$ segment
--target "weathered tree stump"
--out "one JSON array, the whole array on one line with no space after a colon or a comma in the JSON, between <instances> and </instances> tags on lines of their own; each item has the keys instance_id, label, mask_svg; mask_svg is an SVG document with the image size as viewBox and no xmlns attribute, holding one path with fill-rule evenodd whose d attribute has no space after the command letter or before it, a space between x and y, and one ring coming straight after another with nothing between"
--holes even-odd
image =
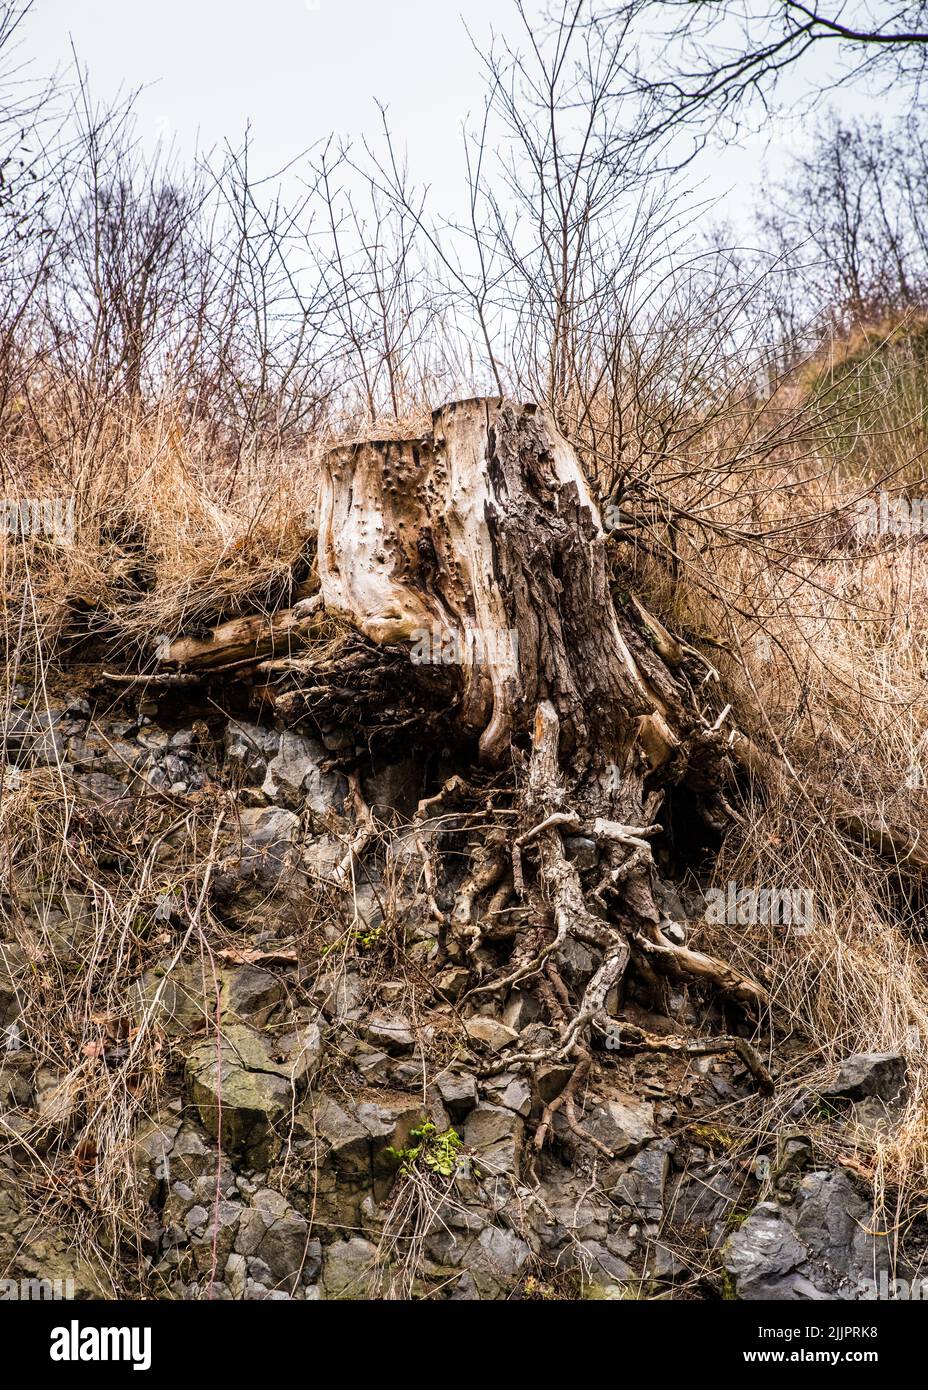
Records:
<instances>
[{"instance_id":1,"label":"weathered tree stump","mask_svg":"<svg viewBox=\"0 0 928 1390\"><path fill-rule=\"evenodd\" d=\"M546 990L561 1030L558 1045L544 1053L574 1060L578 1078L590 1064L589 1031L603 1025L606 998L634 955L645 972L680 973L715 985L747 1005L762 1003L763 991L722 963L664 939L651 890L651 843L665 783L685 770L689 724L672 670L611 599L602 522L576 455L544 408L478 398L449 404L435 411L431 433L415 440L368 440L335 448L324 459L317 540L322 602L376 643L407 646L413 659L458 664L458 722L478 740L480 760L492 767L515 760L522 768L517 823L507 846L473 835L472 867L452 911L448 953L472 961L485 933L473 899L492 892L496 911L510 899L527 904L532 921L551 924L516 934L509 968L473 990L498 994L527 979ZM558 955L571 936L595 948L602 962L570 1010ZM598 882L586 884L564 850L562 832L591 836L600 847ZM505 1065L532 1065L542 1054L506 1056Z\"/></svg>"},{"instance_id":2,"label":"weathered tree stump","mask_svg":"<svg viewBox=\"0 0 928 1390\"><path fill-rule=\"evenodd\" d=\"M583 768L627 757L641 717L665 713L665 698L634 659L610 598L601 523L575 452L559 434L547 410L487 398L451 403L434 412L432 434L418 440L371 440L336 448L324 460L319 522L319 571L325 607L343 614L376 643L423 645L425 633L434 660L449 652L460 659L463 693L461 723L479 735L481 757L491 764L505 760L513 737L531 729L539 702L549 700L559 720L561 753Z\"/></svg>"}]
</instances>

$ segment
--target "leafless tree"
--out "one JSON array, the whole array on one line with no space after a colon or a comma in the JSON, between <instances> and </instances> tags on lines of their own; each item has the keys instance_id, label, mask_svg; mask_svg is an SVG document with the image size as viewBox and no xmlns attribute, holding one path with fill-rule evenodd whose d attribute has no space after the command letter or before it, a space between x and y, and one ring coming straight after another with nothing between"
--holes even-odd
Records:
<instances>
[{"instance_id":1,"label":"leafless tree","mask_svg":"<svg viewBox=\"0 0 928 1390\"><path fill-rule=\"evenodd\" d=\"M903 88L917 101L928 73L928 4L923 0L895 3L891 0L684 0L626 0L622 4L599 10L617 25L616 42L626 50L622 68L632 90L652 101L652 116L642 137L649 140L685 126L701 135L725 117L732 132L746 119L757 101L765 111L785 74L794 70L807 77L813 92L865 78L882 89Z\"/></svg>"},{"instance_id":2,"label":"leafless tree","mask_svg":"<svg viewBox=\"0 0 928 1390\"><path fill-rule=\"evenodd\" d=\"M809 153L793 159L789 172L758 217L763 241L780 257L790 257L802 267L789 288L796 303L789 316L795 322L822 321L839 330L925 306L928 298L928 131L921 117L913 115L893 124L842 121L833 117L819 127Z\"/></svg>"}]
</instances>

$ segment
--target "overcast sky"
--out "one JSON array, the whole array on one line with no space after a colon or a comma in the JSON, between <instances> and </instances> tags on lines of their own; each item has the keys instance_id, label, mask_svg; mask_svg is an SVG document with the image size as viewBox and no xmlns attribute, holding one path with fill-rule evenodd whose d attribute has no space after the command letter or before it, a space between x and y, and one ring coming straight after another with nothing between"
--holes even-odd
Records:
<instances>
[{"instance_id":1,"label":"overcast sky","mask_svg":"<svg viewBox=\"0 0 928 1390\"><path fill-rule=\"evenodd\" d=\"M479 61L468 41L461 9L453 0L191 0L159 0L152 4L112 0L36 0L22 44L43 70L70 61L70 42L89 69L93 90L102 96L145 86L138 103L142 138L173 137L181 150L208 149L227 138L234 144L249 120L253 126L255 163L265 173L282 166L308 145L330 133L357 136L378 130L375 97L389 105L392 125L422 177L437 186L453 178L461 121L480 104ZM466 0L466 25L482 39L508 10L506 0Z\"/></svg>"},{"instance_id":2,"label":"overcast sky","mask_svg":"<svg viewBox=\"0 0 928 1390\"><path fill-rule=\"evenodd\" d=\"M71 62L71 44L90 74L93 91L101 98L143 87L138 103L140 138L153 144L160 138L185 154L239 140L247 122L253 126L254 169L271 174L316 140L333 132L357 137L378 129L374 97L388 103L393 132L408 148L413 172L450 203L460 192L460 127L468 112L481 107L480 62L467 37L467 30L484 43L492 26L515 29L510 0L389 0L159 0L152 4L115 0L36 0L23 32L22 50L44 72ZM753 200L758 172L768 169L761 186L784 168L786 152L806 142L813 126L806 114L777 124L772 143L756 139L741 150L728 148L702 160L694 174L703 195L722 201L720 210L736 221ZM877 105L847 91L836 100L843 111L888 109L885 99ZM543 7L527 0L529 14Z\"/></svg>"}]
</instances>

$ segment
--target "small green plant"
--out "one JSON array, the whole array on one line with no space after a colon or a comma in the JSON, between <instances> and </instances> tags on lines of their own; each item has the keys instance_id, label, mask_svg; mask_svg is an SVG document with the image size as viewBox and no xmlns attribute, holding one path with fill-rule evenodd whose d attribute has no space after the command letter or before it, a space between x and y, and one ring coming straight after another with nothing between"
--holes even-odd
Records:
<instances>
[{"instance_id":1,"label":"small green plant","mask_svg":"<svg viewBox=\"0 0 928 1390\"><path fill-rule=\"evenodd\" d=\"M411 1177L414 1172L424 1169L444 1177L452 1177L463 1141L452 1127L438 1133L436 1125L426 1119L421 1125L410 1132L410 1139L416 1142L405 1148L399 1149L390 1146L386 1152L400 1164L400 1171Z\"/></svg>"},{"instance_id":2,"label":"small green plant","mask_svg":"<svg viewBox=\"0 0 928 1390\"><path fill-rule=\"evenodd\" d=\"M732 1209L725 1218L725 1224L727 1228L732 1231L738 1230L747 1220L751 1213L751 1208L743 1209Z\"/></svg>"},{"instance_id":3,"label":"small green plant","mask_svg":"<svg viewBox=\"0 0 928 1390\"><path fill-rule=\"evenodd\" d=\"M324 959L335 952L346 950L346 941L353 942L361 951L368 950L382 942L386 936L384 925L380 924L374 928L360 927L353 929L348 935L334 942L323 944L320 950L320 957Z\"/></svg>"},{"instance_id":4,"label":"small green plant","mask_svg":"<svg viewBox=\"0 0 928 1390\"><path fill-rule=\"evenodd\" d=\"M382 924L372 928L360 928L353 931L352 936L361 950L367 950L378 944L384 938L384 929Z\"/></svg>"},{"instance_id":5,"label":"small green plant","mask_svg":"<svg viewBox=\"0 0 928 1390\"><path fill-rule=\"evenodd\" d=\"M523 1294L526 1299L545 1301L557 1300L559 1296L557 1289L550 1283L545 1282L530 1274L525 1280L523 1288Z\"/></svg>"}]
</instances>

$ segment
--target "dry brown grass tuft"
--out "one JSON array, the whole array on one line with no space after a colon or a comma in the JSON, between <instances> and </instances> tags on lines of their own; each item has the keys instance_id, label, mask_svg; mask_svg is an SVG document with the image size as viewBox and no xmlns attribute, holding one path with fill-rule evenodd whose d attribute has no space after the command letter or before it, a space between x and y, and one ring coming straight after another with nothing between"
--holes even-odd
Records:
<instances>
[{"instance_id":1,"label":"dry brown grass tuft","mask_svg":"<svg viewBox=\"0 0 928 1390\"><path fill-rule=\"evenodd\" d=\"M814 450L781 449L736 488L708 452L667 492L667 517L647 524L645 542L632 552L631 580L669 628L686 634L720 672L722 697L706 686L706 710L731 700L733 721L779 758L787 774L780 785L749 787L737 809L742 821L727 837L715 866L714 883L811 890L815 923L807 934L776 926L703 926L707 947L770 984L778 1023L806 1040L803 1073L786 1079L777 1114L842 1056L855 1051L900 1051L909 1059L909 1098L902 1125L891 1135L856 1133L835 1149L869 1175L889 1226L902 1240L907 1216L921 1207L928 1189L928 910L922 873L853 842L835 826L835 810L849 799L928 843L928 534L869 535L857 526L863 493L885 488L897 496L902 479L911 497L928 493L912 418L903 427L878 431L862 470L866 437L858 438L853 470L835 456L831 431ZM695 494L707 527L692 522ZM672 545L677 578L665 560ZM917 423L925 437L925 403ZM859 361L864 342L848 350Z\"/></svg>"},{"instance_id":2,"label":"dry brown grass tuft","mask_svg":"<svg viewBox=\"0 0 928 1390\"><path fill-rule=\"evenodd\" d=\"M0 578L8 652L15 648L21 656L52 652L66 636L97 636L150 657L156 640L240 614L287 606L296 588L308 579L313 561L314 472L305 452L271 451L245 465L218 456L205 436L181 432L167 406L141 419L117 406L92 459L84 441L62 441L61 452L23 446L7 464L7 498L45 498L73 506L73 532L65 542L41 533L0 550Z\"/></svg>"}]
</instances>

